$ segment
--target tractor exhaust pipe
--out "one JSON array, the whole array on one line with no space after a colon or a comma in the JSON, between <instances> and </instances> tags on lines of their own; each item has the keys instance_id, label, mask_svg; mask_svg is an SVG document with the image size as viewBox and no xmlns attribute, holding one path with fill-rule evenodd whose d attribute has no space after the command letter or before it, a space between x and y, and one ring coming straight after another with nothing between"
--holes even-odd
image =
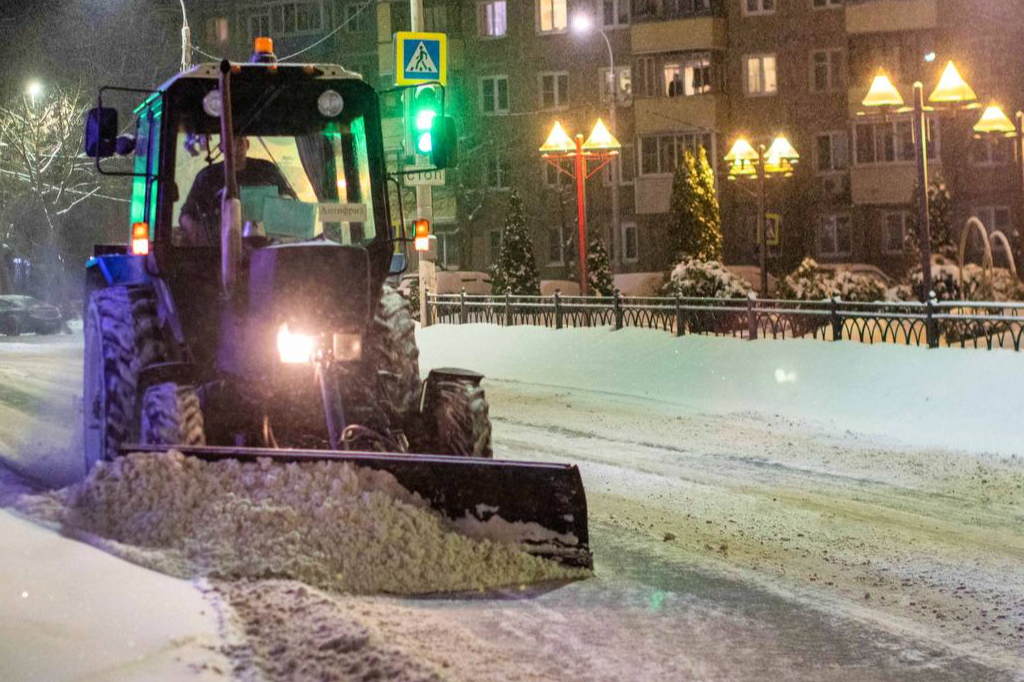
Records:
<instances>
[{"instance_id":1,"label":"tractor exhaust pipe","mask_svg":"<svg viewBox=\"0 0 1024 682\"><path fill-rule=\"evenodd\" d=\"M224 156L224 192L222 196L220 220L221 266L222 295L226 298L230 298L234 291L241 260L241 220L242 216L235 164L233 123L231 103L231 82L232 64L226 59L220 63L219 86L221 98L221 144Z\"/></svg>"}]
</instances>

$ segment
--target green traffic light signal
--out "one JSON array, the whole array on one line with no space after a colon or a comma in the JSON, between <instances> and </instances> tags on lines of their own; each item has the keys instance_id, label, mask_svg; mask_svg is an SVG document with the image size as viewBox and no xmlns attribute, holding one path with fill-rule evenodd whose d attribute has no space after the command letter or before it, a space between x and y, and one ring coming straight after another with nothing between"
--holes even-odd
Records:
<instances>
[{"instance_id":1,"label":"green traffic light signal","mask_svg":"<svg viewBox=\"0 0 1024 682\"><path fill-rule=\"evenodd\" d=\"M410 114L411 132L411 140L417 153L429 156L434 147L432 133L433 122L436 117L441 114L441 100L437 92L437 86L428 85L417 88L413 100Z\"/></svg>"}]
</instances>

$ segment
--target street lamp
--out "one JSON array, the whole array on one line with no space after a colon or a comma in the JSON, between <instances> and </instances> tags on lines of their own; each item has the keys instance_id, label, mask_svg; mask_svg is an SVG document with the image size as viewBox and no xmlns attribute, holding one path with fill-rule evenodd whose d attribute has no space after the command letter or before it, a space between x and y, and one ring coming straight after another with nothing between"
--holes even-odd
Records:
<instances>
[{"instance_id":1,"label":"street lamp","mask_svg":"<svg viewBox=\"0 0 1024 682\"><path fill-rule=\"evenodd\" d=\"M580 282L581 295L588 296L588 279L586 245L586 180L601 170L617 156L621 147L618 141L599 118L585 142L582 133L570 138L560 123L556 121L546 141L539 149L543 159L563 173L575 179L576 184L579 234ZM571 173L562 168L562 159L574 161L574 172ZM599 163L591 171L589 161L594 160Z\"/></svg>"},{"instance_id":2,"label":"street lamp","mask_svg":"<svg viewBox=\"0 0 1024 682\"><path fill-rule=\"evenodd\" d=\"M609 107L609 121L612 129L617 130L616 104L618 88L612 47L606 32L598 27L598 31L604 40L608 52L609 64L608 89L610 102ZM621 257L621 250L618 243L620 238L619 231L620 210L619 199L619 172L613 173L611 198L612 202L612 240L614 260L617 264ZM572 31L579 35L587 35L594 27L594 23L589 15L581 13L575 15L572 20Z\"/></svg>"},{"instance_id":3,"label":"street lamp","mask_svg":"<svg viewBox=\"0 0 1024 682\"><path fill-rule=\"evenodd\" d=\"M876 76L866 97L862 102L862 106L894 110L898 114L913 112L912 128L917 144L918 218L920 248L922 259L922 283L924 300L928 299L932 289L931 266L929 190L927 151L927 123L926 112L935 111L937 105L945 109L966 109L977 108L977 96L961 76L953 62L949 61L943 71L936 87L928 97L928 101L932 106L925 106L923 82L918 81L913 84L914 99L912 108L905 108L902 96L881 69Z\"/></svg>"},{"instance_id":4,"label":"street lamp","mask_svg":"<svg viewBox=\"0 0 1024 682\"><path fill-rule=\"evenodd\" d=\"M26 93L29 97L33 108L35 107L36 99L42 92L42 85L39 81L33 80L28 83L26 87Z\"/></svg>"},{"instance_id":5,"label":"street lamp","mask_svg":"<svg viewBox=\"0 0 1024 682\"><path fill-rule=\"evenodd\" d=\"M724 159L729 165L728 175L729 179L748 178L757 180L757 239L759 246L760 294L764 298L768 297L768 291L766 217L766 178L770 176L791 177L793 172L794 165L799 162L799 155L784 135L777 135L769 147L759 143L756 148L745 138L741 136L734 143Z\"/></svg>"},{"instance_id":6,"label":"street lamp","mask_svg":"<svg viewBox=\"0 0 1024 682\"><path fill-rule=\"evenodd\" d=\"M985 137L997 137L1014 138L1015 184L1016 201L1015 240L1019 240L1024 234L1024 111L1017 111L1013 121L1008 117L997 104L993 103L985 109L982 115L973 128L976 138Z\"/></svg>"}]
</instances>

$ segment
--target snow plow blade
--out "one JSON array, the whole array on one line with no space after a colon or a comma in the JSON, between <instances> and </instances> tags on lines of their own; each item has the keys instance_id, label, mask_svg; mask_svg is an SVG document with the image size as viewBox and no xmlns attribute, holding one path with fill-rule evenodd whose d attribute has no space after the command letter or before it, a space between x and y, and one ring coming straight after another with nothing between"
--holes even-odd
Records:
<instances>
[{"instance_id":1,"label":"snow plow blade","mask_svg":"<svg viewBox=\"0 0 1024 682\"><path fill-rule=\"evenodd\" d=\"M572 567L593 568L593 561L589 546L586 498L578 468L574 465L525 462L449 456L313 450L209 446L175 446L174 450L209 461L232 459L251 462L264 457L281 462L338 461L389 472L408 490L419 494L434 509L454 521L466 521L473 536L517 544L525 551ZM121 452L165 452L168 446L125 445Z\"/></svg>"}]
</instances>

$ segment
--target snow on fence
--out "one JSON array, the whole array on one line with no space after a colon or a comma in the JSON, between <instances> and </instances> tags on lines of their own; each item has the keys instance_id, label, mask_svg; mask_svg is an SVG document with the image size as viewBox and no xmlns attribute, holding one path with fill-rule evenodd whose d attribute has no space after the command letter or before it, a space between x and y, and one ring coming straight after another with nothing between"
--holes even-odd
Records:
<instances>
[{"instance_id":1,"label":"snow on fence","mask_svg":"<svg viewBox=\"0 0 1024 682\"><path fill-rule=\"evenodd\" d=\"M816 301L747 298L727 299L677 297L625 297L617 294L609 297L554 296L490 296L459 294L428 295L427 324L489 323L506 326L533 325L560 328L608 326L618 330L626 326L659 329L681 336L688 334L780 339L799 338L936 347L1006 348L1020 351L1024 334L1024 303L968 302L850 302L835 298Z\"/></svg>"}]
</instances>

